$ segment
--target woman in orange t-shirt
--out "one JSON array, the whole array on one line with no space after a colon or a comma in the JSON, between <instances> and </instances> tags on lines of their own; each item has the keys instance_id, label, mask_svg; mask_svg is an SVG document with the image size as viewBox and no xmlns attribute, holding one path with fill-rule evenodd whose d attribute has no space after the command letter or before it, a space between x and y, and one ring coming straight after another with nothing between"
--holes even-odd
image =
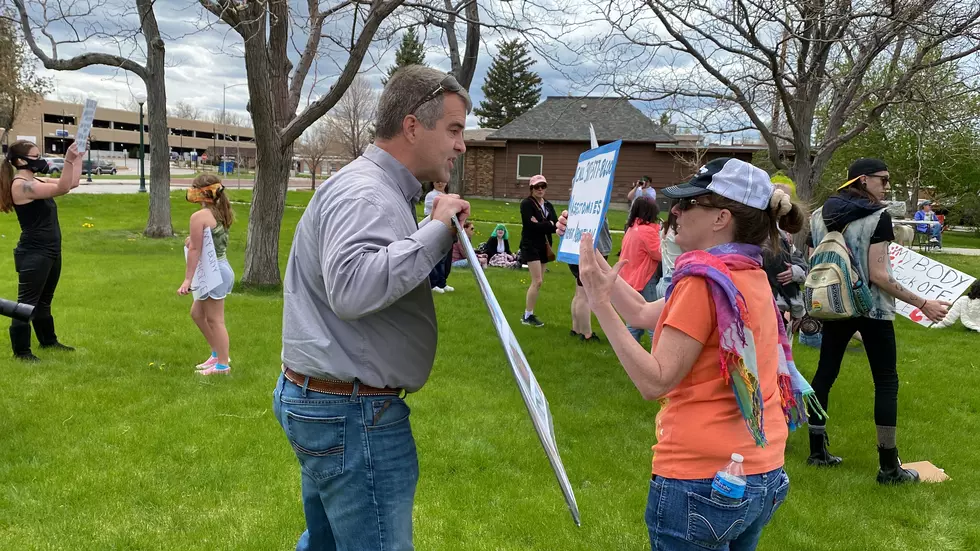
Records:
<instances>
[{"instance_id":1,"label":"woman in orange t-shirt","mask_svg":"<svg viewBox=\"0 0 980 551\"><path fill-rule=\"evenodd\" d=\"M656 425L652 481L646 514L652 550L712 549L751 550L756 548L763 529L788 494L789 479L782 469L787 431L806 421L806 406L813 403L812 390L793 365L790 347L762 265L762 247L778 237L776 225L796 232L804 222L804 213L783 191L775 190L764 171L736 159L721 158L709 163L688 183L661 190L664 195L679 200L671 210L677 216L676 244L686 251L677 261L666 299L649 304L619 276L623 262L611 268L593 253L591 235L582 239L580 269L590 305L629 376L645 398L662 402ZM743 497L723 502L712 496L712 477L727 466L733 453L742 454L746 485ZM648 353L632 338L620 316L633 327L656 328L653 350Z\"/></svg>"}]
</instances>

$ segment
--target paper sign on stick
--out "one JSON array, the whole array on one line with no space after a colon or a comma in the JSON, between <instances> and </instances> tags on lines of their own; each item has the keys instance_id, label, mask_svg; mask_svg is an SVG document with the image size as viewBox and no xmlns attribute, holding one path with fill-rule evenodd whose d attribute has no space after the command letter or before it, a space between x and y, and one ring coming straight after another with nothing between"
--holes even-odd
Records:
<instances>
[{"instance_id":1,"label":"paper sign on stick","mask_svg":"<svg viewBox=\"0 0 980 551\"><path fill-rule=\"evenodd\" d=\"M557 261L578 265L580 241L583 234L590 233L596 237L605 218L609 205L617 160L622 141L621 140L587 151L580 156L572 186L572 190L568 208L567 230L558 247Z\"/></svg>"},{"instance_id":2,"label":"paper sign on stick","mask_svg":"<svg viewBox=\"0 0 980 551\"><path fill-rule=\"evenodd\" d=\"M92 99L87 99L83 111L76 135L75 141L79 153L84 153L87 148L88 137L91 131L97 105L97 101Z\"/></svg>"},{"instance_id":3,"label":"paper sign on stick","mask_svg":"<svg viewBox=\"0 0 980 551\"><path fill-rule=\"evenodd\" d=\"M919 254L896 243L890 243L889 254L895 279L906 288L922 298L952 302L962 294L974 281L974 277L947 266L936 260ZM896 312L921 325L929 327L933 323L915 306L896 299Z\"/></svg>"},{"instance_id":4,"label":"paper sign on stick","mask_svg":"<svg viewBox=\"0 0 980 551\"><path fill-rule=\"evenodd\" d=\"M529 366L520 346L496 299L469 240L457 218L453 216L453 222L458 232L459 240L463 245L471 267L499 338L509 361L521 395L528 410L532 423L555 474L576 526L580 524L580 515L572 488L565 471L557 447L549 406L542 390Z\"/></svg>"},{"instance_id":5,"label":"paper sign on stick","mask_svg":"<svg viewBox=\"0 0 980 551\"><path fill-rule=\"evenodd\" d=\"M220 286L223 282L210 228L204 228L201 254L191 284L192 295L195 300L199 300L212 290ZM185 263L188 255L188 249L184 246Z\"/></svg>"}]
</instances>

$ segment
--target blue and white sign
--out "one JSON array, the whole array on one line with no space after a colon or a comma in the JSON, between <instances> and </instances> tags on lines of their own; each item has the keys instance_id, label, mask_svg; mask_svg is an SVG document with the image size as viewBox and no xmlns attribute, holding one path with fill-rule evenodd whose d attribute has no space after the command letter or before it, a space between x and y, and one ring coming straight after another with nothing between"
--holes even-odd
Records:
<instances>
[{"instance_id":1,"label":"blue and white sign","mask_svg":"<svg viewBox=\"0 0 980 551\"><path fill-rule=\"evenodd\" d=\"M608 210L613 184L616 165L622 141L618 141L589 150L581 155L572 184L572 190L568 208L569 213L566 233L560 242L557 254L557 261L578 265L579 261L579 248L582 235L586 233L597 235Z\"/></svg>"}]
</instances>

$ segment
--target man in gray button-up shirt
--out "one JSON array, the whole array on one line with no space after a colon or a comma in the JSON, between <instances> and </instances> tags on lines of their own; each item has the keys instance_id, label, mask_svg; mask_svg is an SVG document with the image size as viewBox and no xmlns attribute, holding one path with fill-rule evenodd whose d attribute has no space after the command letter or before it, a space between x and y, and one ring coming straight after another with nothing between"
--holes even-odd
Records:
<instances>
[{"instance_id":1,"label":"man in gray button-up shirt","mask_svg":"<svg viewBox=\"0 0 980 551\"><path fill-rule=\"evenodd\" d=\"M430 217L416 225L415 206L421 196L421 181L448 181L455 159L464 152L463 131L471 100L453 78L433 69L415 66L400 70L388 83L379 101L376 144L318 188L297 226L286 269L283 316L282 373L273 399L276 413L302 467L302 491L307 527L296 549L381 549L412 549L412 510L418 467L414 441L408 420L409 410L398 390L416 392L426 383L434 361L437 338L436 315L427 275L443 259L453 243L452 217L466 218L470 206L453 194L437 197Z\"/></svg>"}]
</instances>

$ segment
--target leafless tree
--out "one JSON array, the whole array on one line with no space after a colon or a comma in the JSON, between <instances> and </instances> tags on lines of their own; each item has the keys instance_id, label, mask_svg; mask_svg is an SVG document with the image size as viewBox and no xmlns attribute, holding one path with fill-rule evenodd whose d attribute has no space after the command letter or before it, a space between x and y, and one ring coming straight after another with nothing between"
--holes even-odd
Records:
<instances>
[{"instance_id":1,"label":"leafless tree","mask_svg":"<svg viewBox=\"0 0 980 551\"><path fill-rule=\"evenodd\" d=\"M328 114L329 131L343 147L349 162L361 155L370 143L373 132L373 125L376 117L379 95L364 78L359 76L352 83L343 97Z\"/></svg>"},{"instance_id":2,"label":"leafless tree","mask_svg":"<svg viewBox=\"0 0 980 551\"><path fill-rule=\"evenodd\" d=\"M193 120L202 120L203 118L202 111L198 108L183 101L178 101L173 108L168 109L168 115L172 117Z\"/></svg>"},{"instance_id":3,"label":"leafless tree","mask_svg":"<svg viewBox=\"0 0 980 551\"><path fill-rule=\"evenodd\" d=\"M650 0L640 3L623 0L592 0L593 7L604 14L610 32L588 41L588 61L597 65L594 81L634 100L674 103L672 111L702 120L714 120L714 126L731 131L757 130L767 146L772 162L795 180L799 196L808 201L835 150L873 124L891 106L908 101L910 82L923 71L957 61L977 62L980 45L980 3L955 0L911 0L884 2L877 0ZM826 109L826 124L817 128L815 112ZM780 152L787 143L795 151L792 161ZM884 77L872 81L865 78L871 71Z\"/></svg>"},{"instance_id":4,"label":"leafless tree","mask_svg":"<svg viewBox=\"0 0 980 551\"><path fill-rule=\"evenodd\" d=\"M330 119L322 119L311 125L296 144L296 153L310 166L311 180L311 190L315 189L318 172L322 174L322 163L329 157L334 144Z\"/></svg>"},{"instance_id":5,"label":"leafless tree","mask_svg":"<svg viewBox=\"0 0 980 551\"><path fill-rule=\"evenodd\" d=\"M24 105L39 100L51 87L51 80L37 76L33 55L27 52L23 45L15 19L0 17L0 51L5 52L0 58L0 144L7 144L7 134L16 122L17 116Z\"/></svg>"},{"instance_id":6,"label":"leafless tree","mask_svg":"<svg viewBox=\"0 0 980 551\"><path fill-rule=\"evenodd\" d=\"M165 75L165 46L153 7L153 0L120 0L112 5L109 0L87 0L81 3L70 0L50 0L43 2L31 2L29 10L25 0L13 0L17 9L23 33L30 48L48 70L73 71L96 65L115 67L134 74L144 82L147 96L146 104L150 133L150 202L149 215L144 234L149 237L173 237L170 203L170 177ZM81 44L92 49L105 42L115 43L120 54L113 54L90 50L70 58L61 58L58 47L69 48ZM47 40L47 52L35 38L40 36Z\"/></svg>"},{"instance_id":7,"label":"leafless tree","mask_svg":"<svg viewBox=\"0 0 980 551\"><path fill-rule=\"evenodd\" d=\"M245 268L242 282L247 285L279 285L281 281L278 262L280 229L294 145L302 133L337 104L355 78L380 26L405 0L339 0L333 5L323 6L316 0L307 0L304 12L291 12L291 4L286 0L269 0L261 2L241 2L229 0L199 0L204 8L230 27L242 38L249 93L249 109L256 137L256 172L247 238ZM335 60L339 70L330 89L298 113L301 97L307 89L307 80L314 68L314 79L318 78L321 70L317 63L321 58L324 63L323 73L329 71L327 65ZM290 47L294 40L304 42L297 48L296 65L290 62ZM339 22L343 20L352 26L341 32Z\"/></svg>"}]
</instances>

